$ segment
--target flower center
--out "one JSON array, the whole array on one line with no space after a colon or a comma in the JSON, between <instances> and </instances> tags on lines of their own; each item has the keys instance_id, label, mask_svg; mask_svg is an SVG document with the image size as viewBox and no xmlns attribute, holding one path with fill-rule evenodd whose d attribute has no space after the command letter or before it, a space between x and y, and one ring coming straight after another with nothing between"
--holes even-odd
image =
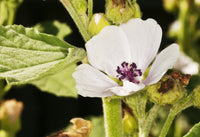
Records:
<instances>
[{"instance_id":1,"label":"flower center","mask_svg":"<svg viewBox=\"0 0 200 137\"><path fill-rule=\"evenodd\" d=\"M117 75L117 76L120 81L124 79L125 79L131 82L138 84L140 83L140 80L138 80L138 76L142 76L142 74L141 69L137 69L137 67L135 63L130 64L126 62L124 62L120 65L122 66L117 66L117 70L115 71L120 75Z\"/></svg>"}]
</instances>

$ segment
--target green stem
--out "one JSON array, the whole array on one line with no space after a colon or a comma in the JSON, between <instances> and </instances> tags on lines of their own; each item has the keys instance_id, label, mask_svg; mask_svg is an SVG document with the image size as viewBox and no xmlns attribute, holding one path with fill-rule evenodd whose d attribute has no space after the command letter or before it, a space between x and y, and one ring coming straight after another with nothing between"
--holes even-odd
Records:
<instances>
[{"instance_id":1,"label":"green stem","mask_svg":"<svg viewBox=\"0 0 200 137\"><path fill-rule=\"evenodd\" d=\"M166 136L171 125L176 115L183 110L193 105L192 101L192 97L191 95L189 96L188 97L183 99L184 100L181 100L175 104L173 106L170 110L170 112L169 112L167 120L166 120L162 129L159 137L166 137Z\"/></svg>"},{"instance_id":2,"label":"green stem","mask_svg":"<svg viewBox=\"0 0 200 137\"><path fill-rule=\"evenodd\" d=\"M189 40L187 36L188 35L187 28L188 28L187 24L188 8L187 0L182 0L179 5L180 9L179 7L179 15L178 19L181 23L180 31L179 32L178 37L178 41L181 46L181 48L180 46L181 50L186 51L190 50L188 49L188 45L187 44Z\"/></svg>"},{"instance_id":3,"label":"green stem","mask_svg":"<svg viewBox=\"0 0 200 137\"><path fill-rule=\"evenodd\" d=\"M144 121L142 122L144 122L143 125L140 125L144 127L143 129L143 133L144 137L148 137L149 135L149 134L152 124L157 116L158 112L160 108L160 105L155 104L150 110L148 115Z\"/></svg>"},{"instance_id":4,"label":"green stem","mask_svg":"<svg viewBox=\"0 0 200 137\"><path fill-rule=\"evenodd\" d=\"M103 101L104 117L105 129L106 137L122 137L122 116L121 103L121 99L112 99L108 101L107 98L103 98L102 101Z\"/></svg>"},{"instance_id":5,"label":"green stem","mask_svg":"<svg viewBox=\"0 0 200 137\"><path fill-rule=\"evenodd\" d=\"M167 120L166 120L161 132L159 137L165 137L166 136L171 125L176 115L177 114L172 111L174 110L170 110L170 112L167 118Z\"/></svg>"},{"instance_id":6,"label":"green stem","mask_svg":"<svg viewBox=\"0 0 200 137\"><path fill-rule=\"evenodd\" d=\"M7 2L5 1L0 1L0 25L7 25L7 19L9 15L8 16L8 11Z\"/></svg>"},{"instance_id":7,"label":"green stem","mask_svg":"<svg viewBox=\"0 0 200 137\"><path fill-rule=\"evenodd\" d=\"M71 0L60 0L61 2L67 10L71 16L78 28L85 42L89 40L91 37L87 30L87 29L84 24L81 20L81 19L77 13L76 12L70 1Z\"/></svg>"},{"instance_id":8,"label":"green stem","mask_svg":"<svg viewBox=\"0 0 200 137\"><path fill-rule=\"evenodd\" d=\"M88 14L89 22L91 20L93 13L93 0L88 0Z\"/></svg>"},{"instance_id":9,"label":"green stem","mask_svg":"<svg viewBox=\"0 0 200 137\"><path fill-rule=\"evenodd\" d=\"M15 17L16 13L16 8L14 9L10 9L9 12L9 16L8 20L7 25L11 25L14 24Z\"/></svg>"}]
</instances>

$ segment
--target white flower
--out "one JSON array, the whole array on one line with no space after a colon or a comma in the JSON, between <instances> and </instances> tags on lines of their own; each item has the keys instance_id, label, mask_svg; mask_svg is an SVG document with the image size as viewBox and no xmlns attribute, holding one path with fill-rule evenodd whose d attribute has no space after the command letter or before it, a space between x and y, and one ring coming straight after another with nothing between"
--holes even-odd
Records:
<instances>
[{"instance_id":1,"label":"white flower","mask_svg":"<svg viewBox=\"0 0 200 137\"><path fill-rule=\"evenodd\" d=\"M181 53L179 57L175 63L174 64L174 68L180 70L182 73L187 74L192 74L190 75L198 74L199 72L199 64L196 62L192 60L193 59L183 53Z\"/></svg>"},{"instance_id":2,"label":"white flower","mask_svg":"<svg viewBox=\"0 0 200 137\"><path fill-rule=\"evenodd\" d=\"M106 97L115 95L122 96L126 96L134 93L142 89L146 86L158 82L167 70L172 67L174 63L177 59L180 53L179 51L179 47L176 43L171 45L165 49L155 58L159 48L161 40L162 35L162 31L160 27L155 20L151 19L144 21L140 19L132 19L126 23L119 26L108 26L102 29L102 30L99 34L95 36L86 43L86 48L90 65L88 64L82 64L78 66L73 74L76 82L76 87L80 95L88 97ZM150 65L154 58L156 59L151 66L151 68L146 79L143 81L143 75L145 71ZM110 77L119 79L124 84L119 84L112 79Z\"/></svg>"}]
</instances>

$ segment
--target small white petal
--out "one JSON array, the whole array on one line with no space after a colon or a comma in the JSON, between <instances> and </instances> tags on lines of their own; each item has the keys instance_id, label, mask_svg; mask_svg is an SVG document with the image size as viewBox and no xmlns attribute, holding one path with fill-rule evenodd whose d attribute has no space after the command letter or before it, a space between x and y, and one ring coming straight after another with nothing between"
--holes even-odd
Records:
<instances>
[{"instance_id":1,"label":"small white petal","mask_svg":"<svg viewBox=\"0 0 200 137\"><path fill-rule=\"evenodd\" d=\"M162 31L160 27L155 20L151 19L146 20L146 21L139 19L131 19L133 20L129 20L126 24L122 24L120 27L122 28L128 39L130 46L131 50L132 62L135 62L137 65L138 69L141 69L143 73L152 61L156 55L158 51L160 44L162 35Z\"/></svg>"},{"instance_id":2,"label":"small white petal","mask_svg":"<svg viewBox=\"0 0 200 137\"><path fill-rule=\"evenodd\" d=\"M132 94L144 88L145 86L143 83L139 84L137 84L130 82L126 80L124 81L123 82L123 87L114 87L109 89L115 94L119 96L127 96Z\"/></svg>"},{"instance_id":3,"label":"small white petal","mask_svg":"<svg viewBox=\"0 0 200 137\"><path fill-rule=\"evenodd\" d=\"M78 89L78 93L83 96L86 97L105 97L112 96L115 95L111 92L104 92L108 89L115 86L118 86L118 84L116 83L104 74L98 70L94 68L87 64L83 64L79 66L78 66L73 74L73 76L75 80L76 84L76 88Z\"/></svg>"},{"instance_id":4,"label":"small white petal","mask_svg":"<svg viewBox=\"0 0 200 137\"><path fill-rule=\"evenodd\" d=\"M94 18L96 26L98 24L102 16L101 14L97 14L93 15L96 16Z\"/></svg>"},{"instance_id":5,"label":"small white petal","mask_svg":"<svg viewBox=\"0 0 200 137\"><path fill-rule=\"evenodd\" d=\"M147 77L144 81L143 83L146 85L150 85L155 83L159 81L164 74L165 74L167 70L173 67L173 65L178 58L180 54L179 47L177 44L173 44L171 45L166 48L160 53L157 56L151 67L151 68Z\"/></svg>"},{"instance_id":6,"label":"small white petal","mask_svg":"<svg viewBox=\"0 0 200 137\"><path fill-rule=\"evenodd\" d=\"M182 53L181 53L177 61L175 62L174 67L176 69L181 71L182 73L187 74L198 74L199 70L199 64L196 62L192 60L193 59L188 56Z\"/></svg>"},{"instance_id":7,"label":"small white petal","mask_svg":"<svg viewBox=\"0 0 200 137\"><path fill-rule=\"evenodd\" d=\"M89 59L90 64L98 69L103 71L108 74L114 77L116 77L117 73L116 71L117 67L118 66L123 62L125 61L130 62L131 58L130 53L130 51L127 39L123 32L119 27L115 26L108 26L104 28L103 28L101 32L86 43L86 47L88 56L88 61Z\"/></svg>"}]
</instances>

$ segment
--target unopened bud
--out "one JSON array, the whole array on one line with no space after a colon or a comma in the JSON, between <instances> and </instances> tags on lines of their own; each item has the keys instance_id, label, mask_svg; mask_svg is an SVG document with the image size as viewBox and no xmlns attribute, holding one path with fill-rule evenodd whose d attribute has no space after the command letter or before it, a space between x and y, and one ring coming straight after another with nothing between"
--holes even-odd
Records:
<instances>
[{"instance_id":1,"label":"unopened bud","mask_svg":"<svg viewBox=\"0 0 200 137\"><path fill-rule=\"evenodd\" d=\"M9 131L16 132L20 129L20 118L23 107L23 103L19 101L17 101L14 99L10 100L8 100L3 102L0 107L0 119L2 123L1 126L1 128Z\"/></svg>"},{"instance_id":2,"label":"unopened bud","mask_svg":"<svg viewBox=\"0 0 200 137\"><path fill-rule=\"evenodd\" d=\"M122 121L123 127L123 131L125 136L129 136L133 134L135 133L133 132L137 132L138 128L138 123L136 119L132 114L131 116L131 113L126 110L124 110L124 116Z\"/></svg>"},{"instance_id":3,"label":"unopened bud","mask_svg":"<svg viewBox=\"0 0 200 137\"><path fill-rule=\"evenodd\" d=\"M86 13L87 9L87 1L85 0L74 0L70 1L72 2L74 8L77 12L79 15L84 14Z\"/></svg>"},{"instance_id":4,"label":"unopened bud","mask_svg":"<svg viewBox=\"0 0 200 137\"><path fill-rule=\"evenodd\" d=\"M132 18L136 18L140 17L140 11L139 7L136 2L132 3L130 3L126 0L107 0L106 3L106 12L105 14L107 19L111 21L113 23L118 25L119 24L126 22L130 19Z\"/></svg>"},{"instance_id":5,"label":"unopened bud","mask_svg":"<svg viewBox=\"0 0 200 137\"><path fill-rule=\"evenodd\" d=\"M148 89L148 95L149 95L152 102L162 105L168 104L172 104L176 102L185 96L186 96L187 93L184 87L189 84L190 75L182 75L179 73L175 71L176 72L172 72L171 75L167 75L162 78L157 84L151 85Z\"/></svg>"},{"instance_id":6,"label":"unopened bud","mask_svg":"<svg viewBox=\"0 0 200 137\"><path fill-rule=\"evenodd\" d=\"M97 34L106 26L110 25L110 23L105 19L107 18L105 18L103 13L96 13L98 14L94 14L92 18L90 23L89 24L88 30L92 35L96 35Z\"/></svg>"}]
</instances>

